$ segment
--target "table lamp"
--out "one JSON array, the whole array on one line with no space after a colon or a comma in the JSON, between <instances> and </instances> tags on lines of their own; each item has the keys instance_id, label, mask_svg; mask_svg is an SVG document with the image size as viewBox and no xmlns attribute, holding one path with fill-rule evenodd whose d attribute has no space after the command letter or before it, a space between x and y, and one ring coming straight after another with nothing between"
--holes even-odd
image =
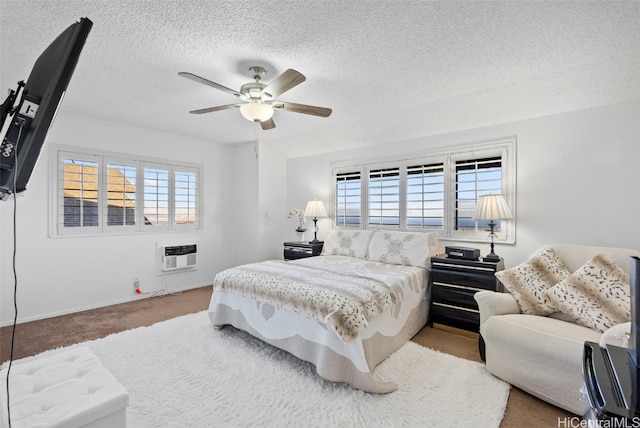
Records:
<instances>
[{"instance_id":1,"label":"table lamp","mask_svg":"<svg viewBox=\"0 0 640 428\"><path fill-rule=\"evenodd\" d=\"M489 220L488 225L490 228L490 234L489 236L491 240L490 248L491 250L489 254L483 258L484 261L493 262L498 262L501 258L494 253L494 240L496 236L494 229L496 225L495 220L503 220L512 219L513 217L504 197L500 194L491 194L489 195L480 196L477 202L476 209L473 218L475 220Z\"/></svg>"},{"instance_id":2,"label":"table lamp","mask_svg":"<svg viewBox=\"0 0 640 428\"><path fill-rule=\"evenodd\" d=\"M313 200L308 202L305 211L305 217L313 217L314 227L314 240L309 242L313 243L317 243L321 242L317 239L317 230L318 232L317 221L318 217L327 217L327 213L322 202L323 201Z\"/></svg>"}]
</instances>

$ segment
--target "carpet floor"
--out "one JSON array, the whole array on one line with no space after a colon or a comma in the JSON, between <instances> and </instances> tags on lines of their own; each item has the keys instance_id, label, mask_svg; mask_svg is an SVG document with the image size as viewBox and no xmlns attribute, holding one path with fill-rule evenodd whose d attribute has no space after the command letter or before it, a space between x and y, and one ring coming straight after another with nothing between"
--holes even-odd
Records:
<instances>
[{"instance_id":1,"label":"carpet floor","mask_svg":"<svg viewBox=\"0 0 640 428\"><path fill-rule=\"evenodd\" d=\"M114 333L142 326L148 326L157 322L187 314L198 312L207 309L211 293L211 287L203 287L174 295L150 298L47 319L19 324L17 328L14 357L21 358L52 349L102 337ZM560 421L566 421L576 416L550 405L513 387L510 392L506 411L500 427L507 428L528 426L557 427ZM474 361L479 361L477 338L452 329L445 329L437 325L435 327L427 326L412 339L414 342L429 348ZM0 332L0 361L6 361L9 357L9 347L11 336L11 327L1 327ZM426 420L423 426L429 426Z\"/></svg>"},{"instance_id":2,"label":"carpet floor","mask_svg":"<svg viewBox=\"0 0 640 428\"><path fill-rule=\"evenodd\" d=\"M127 425L133 428L214 427L386 427L393 426L418 427L428 420L428 426L436 428L456 427L477 428L479 420L485 428L500 426L509 393L509 385L489 374L482 364L428 349L412 342L406 344L377 367L373 375L380 381L393 381L399 389L391 394L368 394L342 383L328 382L316 375L314 367L241 331L229 327L219 330L211 327L206 310L76 345L89 347L102 363L130 393L130 404L127 410ZM42 358L70 348L62 348L17 361L16 365L34 358Z\"/></svg>"}]
</instances>

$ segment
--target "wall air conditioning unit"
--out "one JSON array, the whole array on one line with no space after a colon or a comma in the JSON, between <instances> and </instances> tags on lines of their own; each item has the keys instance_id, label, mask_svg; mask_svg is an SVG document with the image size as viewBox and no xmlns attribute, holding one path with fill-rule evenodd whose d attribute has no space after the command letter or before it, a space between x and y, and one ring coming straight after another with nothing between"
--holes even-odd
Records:
<instances>
[{"instance_id":1,"label":"wall air conditioning unit","mask_svg":"<svg viewBox=\"0 0 640 428\"><path fill-rule=\"evenodd\" d=\"M188 244L186 245L163 246L160 248L161 252L161 268L164 272L188 269L193 269L197 267L197 244Z\"/></svg>"}]
</instances>

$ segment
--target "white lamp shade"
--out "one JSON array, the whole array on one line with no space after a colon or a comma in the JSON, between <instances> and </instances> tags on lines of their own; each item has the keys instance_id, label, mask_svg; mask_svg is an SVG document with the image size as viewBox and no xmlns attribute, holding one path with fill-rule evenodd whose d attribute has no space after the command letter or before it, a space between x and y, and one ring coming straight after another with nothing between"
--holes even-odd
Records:
<instances>
[{"instance_id":1,"label":"white lamp shade","mask_svg":"<svg viewBox=\"0 0 640 428\"><path fill-rule=\"evenodd\" d=\"M256 122L262 122L271 119L274 113L274 109L271 105L258 102L249 102L251 103L242 104L240 107L240 111L243 116L248 120Z\"/></svg>"},{"instance_id":2,"label":"white lamp shade","mask_svg":"<svg viewBox=\"0 0 640 428\"><path fill-rule=\"evenodd\" d=\"M322 201L317 200L308 201L305 211L305 217L327 217L327 213L323 204Z\"/></svg>"},{"instance_id":3,"label":"white lamp shade","mask_svg":"<svg viewBox=\"0 0 640 428\"><path fill-rule=\"evenodd\" d=\"M474 220L493 220L512 219L513 217L509 208L503 195L492 195L480 196L477 202L476 209L474 215Z\"/></svg>"}]
</instances>

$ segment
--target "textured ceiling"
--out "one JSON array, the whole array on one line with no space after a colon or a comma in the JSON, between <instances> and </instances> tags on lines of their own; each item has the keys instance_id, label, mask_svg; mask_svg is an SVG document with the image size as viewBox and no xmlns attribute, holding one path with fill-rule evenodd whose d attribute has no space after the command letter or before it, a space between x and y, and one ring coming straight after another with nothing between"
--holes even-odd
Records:
<instances>
[{"instance_id":1,"label":"textured ceiling","mask_svg":"<svg viewBox=\"0 0 640 428\"><path fill-rule=\"evenodd\" d=\"M94 25L65 98L62 110L227 144L263 140L290 157L419 137L614 103L640 99L640 2L472 1L261 1L257 0L135 1L0 1L0 91L15 87L16 81L26 79L37 56L62 30L82 16L92 19ZM281 96L282 100L333 108L333 114L328 119L281 111L274 113L277 128L267 131L242 118L237 109L192 116L189 110L234 103L235 97L176 75L186 70L234 89L251 80L247 70L251 64L267 68L266 83L289 67L304 73L308 80Z\"/></svg>"}]
</instances>

